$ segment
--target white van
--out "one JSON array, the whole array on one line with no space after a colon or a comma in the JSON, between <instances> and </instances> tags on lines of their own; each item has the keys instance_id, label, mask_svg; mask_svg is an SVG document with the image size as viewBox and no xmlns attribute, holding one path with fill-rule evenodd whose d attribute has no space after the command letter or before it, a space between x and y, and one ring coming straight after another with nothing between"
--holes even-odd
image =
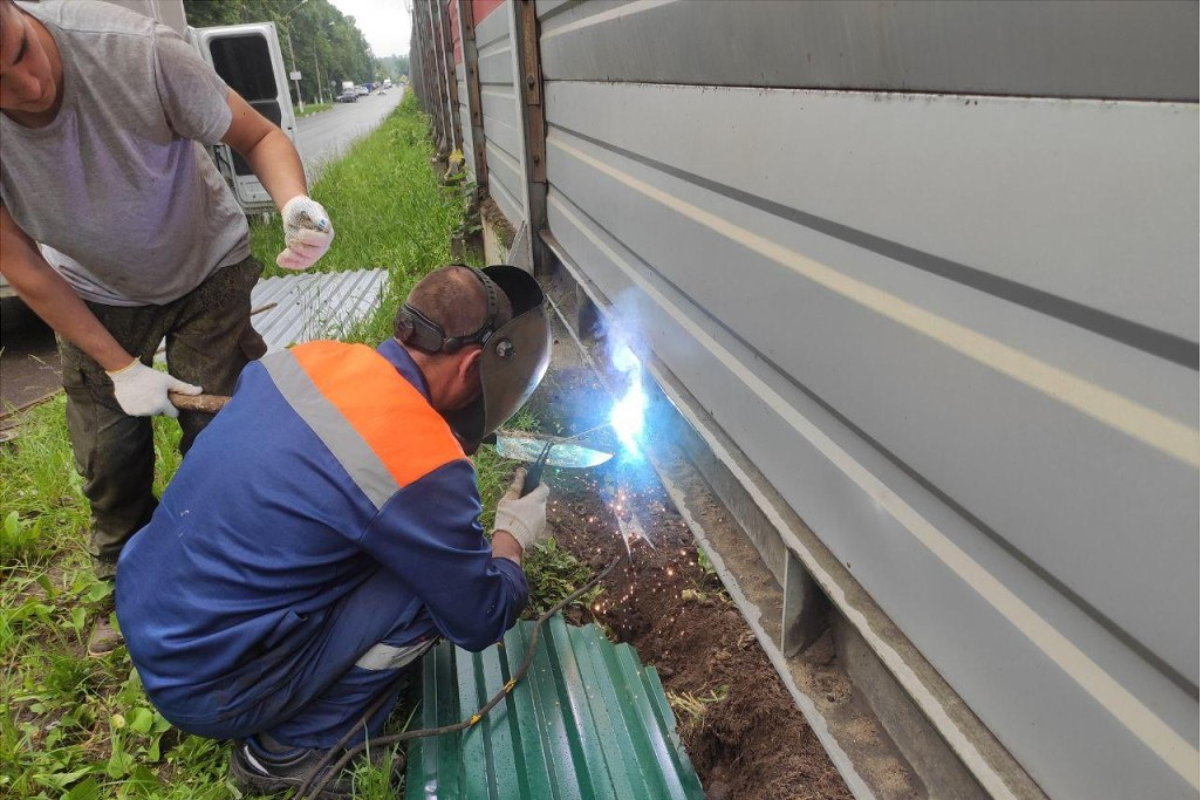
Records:
<instances>
[{"instance_id":1,"label":"white van","mask_svg":"<svg viewBox=\"0 0 1200 800\"><path fill-rule=\"evenodd\" d=\"M268 120L280 127L291 140L295 141L296 122L287 84L287 76L274 23L268 22L206 28L187 28L188 39L227 84ZM275 210L274 203L243 158L226 145L220 144L212 147L212 155L246 213Z\"/></svg>"}]
</instances>

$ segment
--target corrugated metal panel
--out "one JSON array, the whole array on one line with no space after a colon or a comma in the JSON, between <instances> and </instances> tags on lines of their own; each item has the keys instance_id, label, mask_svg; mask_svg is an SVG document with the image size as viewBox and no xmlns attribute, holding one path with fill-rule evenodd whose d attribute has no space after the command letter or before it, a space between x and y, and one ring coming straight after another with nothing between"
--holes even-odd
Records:
<instances>
[{"instance_id":1,"label":"corrugated metal panel","mask_svg":"<svg viewBox=\"0 0 1200 800\"><path fill-rule=\"evenodd\" d=\"M546 73L587 80L545 82L550 227L559 243L650 347L1052 798L1196 798L1200 614L1197 470L1200 454L1197 326L1200 322L1195 177L1200 166L1196 105L608 83L613 63L653 63L680 83L722 82L714 74L769 84L773 66L795 55L797 26L781 23L779 13L803 14L810 5L647 3L566 5L542 27ZM1155 30L1164 6L1054 5L1087 31L1127 12ZM979 8L980 21L1018 31L1045 19L1039 5L946 4L938 14ZM711 52L697 25L757 45L741 49L739 68L718 52L702 66L671 54ZM587 14L593 45L550 56L569 14ZM1041 63L1038 75L1073 81L1074 67ZM903 4L859 3L850 6L904 15ZM1077 40L1051 24L1045 34L1073 47ZM900 65L883 65L902 88L910 78ZM653 15L669 9L678 25L656 27ZM728 30L712 20L723 13L740 20ZM1005 58L1018 59L1022 49L1004 45Z\"/></svg>"},{"instance_id":2,"label":"corrugated metal panel","mask_svg":"<svg viewBox=\"0 0 1200 800\"><path fill-rule=\"evenodd\" d=\"M523 126L520 115L520 96L514 81L516 70L516 56L512 41L513 13L510 0L506 1L476 24L476 42L478 50L481 102L486 138L486 153L489 175L489 193L515 230L525 218L526 192L524 161Z\"/></svg>"},{"instance_id":3,"label":"corrugated metal panel","mask_svg":"<svg viewBox=\"0 0 1200 800\"><path fill-rule=\"evenodd\" d=\"M267 342L269 353L284 349L293 344L318 339L337 338L347 329L367 317L379 306L388 286L388 270L381 268L356 271L289 275L260 280L252 292L252 310L276 303L274 307L254 317L253 324Z\"/></svg>"},{"instance_id":4,"label":"corrugated metal panel","mask_svg":"<svg viewBox=\"0 0 1200 800\"><path fill-rule=\"evenodd\" d=\"M366 270L329 273L302 273L259 280L251 294L252 325L264 337L269 353L285 349L293 344L319 339L339 338L344 331L370 315L380 303L388 287L388 270L381 268ZM159 345L156 361L165 362L165 341Z\"/></svg>"},{"instance_id":5,"label":"corrugated metal panel","mask_svg":"<svg viewBox=\"0 0 1200 800\"><path fill-rule=\"evenodd\" d=\"M654 669L641 666L629 645L612 645L597 626L569 627L556 615L543 628L529 672L510 694L477 725L460 733L415 740L409 750L405 800L592 800L703 800L703 790L674 730L674 719ZM453 724L469 717L503 686L524 660L534 625L523 621L508 632L503 643L475 655L443 642L423 660L418 727L426 728Z\"/></svg>"},{"instance_id":6,"label":"corrugated metal panel","mask_svg":"<svg viewBox=\"0 0 1200 800\"><path fill-rule=\"evenodd\" d=\"M756 0L752 3L704 1L701 11L680 0L596 1L567 5L539 0L537 7L541 19L543 74L548 80L587 80L808 88L1194 101L1197 97L1197 3L1172 0L1084 3L1073 0L976 0L970 3L924 0L847 2L843 0Z\"/></svg>"}]
</instances>

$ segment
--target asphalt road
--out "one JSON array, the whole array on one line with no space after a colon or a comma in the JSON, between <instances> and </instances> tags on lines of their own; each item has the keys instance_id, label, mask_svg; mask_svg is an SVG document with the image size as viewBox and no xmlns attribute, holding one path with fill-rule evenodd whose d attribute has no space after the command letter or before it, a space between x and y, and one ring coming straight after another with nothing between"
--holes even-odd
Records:
<instances>
[{"instance_id":1,"label":"asphalt road","mask_svg":"<svg viewBox=\"0 0 1200 800\"><path fill-rule=\"evenodd\" d=\"M377 128L383 120L400 102L403 97L403 89L393 88L383 95L374 94L361 97L354 103L335 103L332 109L297 120L297 143L310 183L315 181L325 165L342 157L354 142Z\"/></svg>"},{"instance_id":2,"label":"asphalt road","mask_svg":"<svg viewBox=\"0 0 1200 800\"><path fill-rule=\"evenodd\" d=\"M7 412L44 397L60 386L60 372L53 334L29 312L6 303L2 309L3 322L0 338L0 430L13 420ZM360 97L356 103L336 104L330 110L297 120L297 144L311 184L325 165L341 158L355 141L374 130L402 99L404 90L393 88L386 94Z\"/></svg>"}]
</instances>

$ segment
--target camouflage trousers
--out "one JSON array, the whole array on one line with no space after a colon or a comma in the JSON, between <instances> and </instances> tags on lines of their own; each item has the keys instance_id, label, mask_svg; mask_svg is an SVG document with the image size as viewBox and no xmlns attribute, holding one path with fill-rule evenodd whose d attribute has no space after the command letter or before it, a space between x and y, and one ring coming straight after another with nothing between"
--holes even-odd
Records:
<instances>
[{"instance_id":1,"label":"camouflage trousers","mask_svg":"<svg viewBox=\"0 0 1200 800\"><path fill-rule=\"evenodd\" d=\"M126 416L115 399L112 383L98 363L60 336L58 346L67 401L66 417L77 469L92 510L88 549L98 578L110 580L115 576L117 559L125 542L149 520L158 503L152 491L155 463L151 418ZM212 394L230 394L244 365L266 353L266 344L250 323L250 293L263 269L260 263L251 258L219 270L185 296L162 306L121 307L87 303L100 322L129 353L150 366L164 337L169 373ZM178 420L182 430L181 452L185 453L212 416L193 412L182 412Z\"/></svg>"}]
</instances>

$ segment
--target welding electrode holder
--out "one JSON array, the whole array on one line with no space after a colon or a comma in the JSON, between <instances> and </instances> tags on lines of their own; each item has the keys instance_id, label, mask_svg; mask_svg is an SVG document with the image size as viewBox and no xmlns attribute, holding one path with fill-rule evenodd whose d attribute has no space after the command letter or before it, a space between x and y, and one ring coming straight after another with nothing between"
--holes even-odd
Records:
<instances>
[{"instance_id":1,"label":"welding electrode holder","mask_svg":"<svg viewBox=\"0 0 1200 800\"><path fill-rule=\"evenodd\" d=\"M527 469L520 496L523 497L529 494L533 491L538 488L543 470L553 443L551 442L546 442L541 451L536 461Z\"/></svg>"}]
</instances>

